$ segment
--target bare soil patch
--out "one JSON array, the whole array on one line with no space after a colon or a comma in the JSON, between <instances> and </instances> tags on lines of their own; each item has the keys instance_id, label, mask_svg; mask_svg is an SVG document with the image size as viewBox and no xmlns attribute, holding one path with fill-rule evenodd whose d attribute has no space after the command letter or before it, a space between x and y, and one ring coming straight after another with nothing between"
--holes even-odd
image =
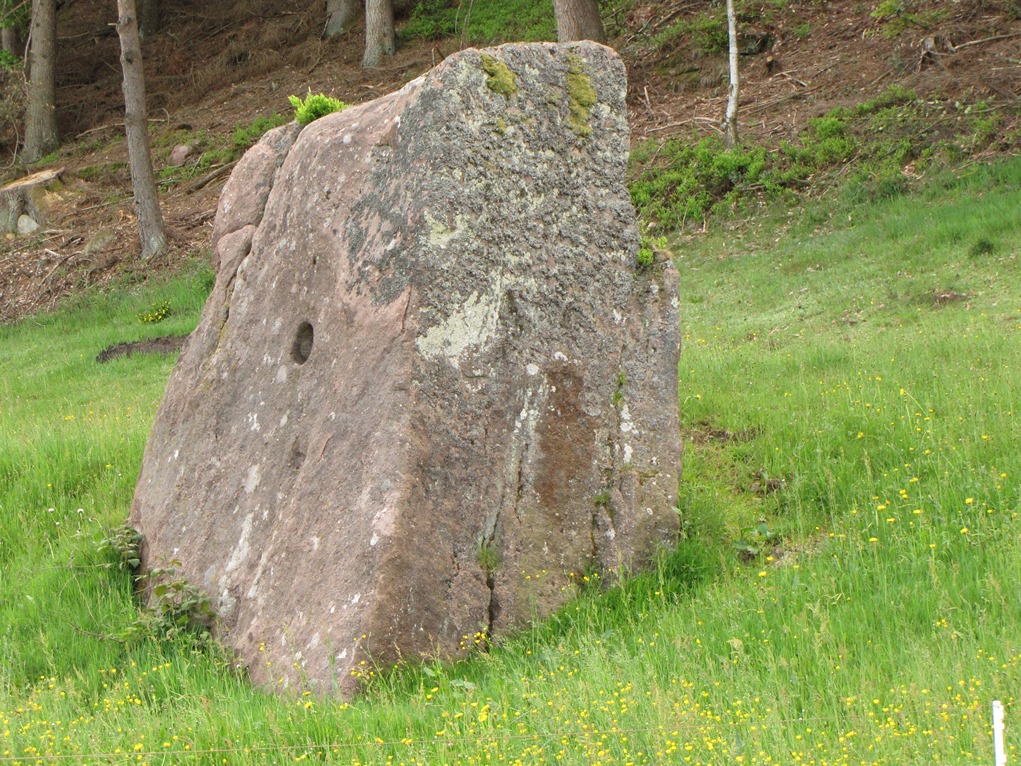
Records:
<instances>
[{"instance_id":1,"label":"bare soil patch","mask_svg":"<svg viewBox=\"0 0 1021 766\"><path fill-rule=\"evenodd\" d=\"M189 336L164 336L156 338L118 344L103 350L96 358L96 363L106 363L115 358L145 353L156 353L166 355L180 351Z\"/></svg>"}]
</instances>

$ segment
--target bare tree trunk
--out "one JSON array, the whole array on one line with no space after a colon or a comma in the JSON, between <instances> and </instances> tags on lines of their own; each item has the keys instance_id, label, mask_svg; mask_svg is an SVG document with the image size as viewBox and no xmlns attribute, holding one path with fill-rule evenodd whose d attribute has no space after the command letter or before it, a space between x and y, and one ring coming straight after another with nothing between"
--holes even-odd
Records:
<instances>
[{"instance_id":1,"label":"bare tree trunk","mask_svg":"<svg viewBox=\"0 0 1021 766\"><path fill-rule=\"evenodd\" d=\"M15 56L20 60L24 53L20 30L17 26L4 27L0 32L0 38L3 50Z\"/></svg>"},{"instance_id":2,"label":"bare tree trunk","mask_svg":"<svg viewBox=\"0 0 1021 766\"><path fill-rule=\"evenodd\" d=\"M139 29L141 37L147 37L157 33L161 26L161 0L139 0Z\"/></svg>"},{"instance_id":3,"label":"bare tree trunk","mask_svg":"<svg viewBox=\"0 0 1021 766\"><path fill-rule=\"evenodd\" d=\"M582 40L591 40L602 43L606 43L606 37L599 12L597 0L554 0L554 7L558 31L558 41L563 42Z\"/></svg>"},{"instance_id":4,"label":"bare tree trunk","mask_svg":"<svg viewBox=\"0 0 1021 766\"><path fill-rule=\"evenodd\" d=\"M323 36L328 39L334 39L346 34L350 31L357 19L362 7L360 0L327 0L327 21Z\"/></svg>"},{"instance_id":5,"label":"bare tree trunk","mask_svg":"<svg viewBox=\"0 0 1021 766\"><path fill-rule=\"evenodd\" d=\"M118 17L117 29L120 39L127 142L136 213L138 219L142 259L148 259L163 253L166 248L166 236L158 199L151 157L147 127L144 76L136 11L136 0L118 0Z\"/></svg>"},{"instance_id":6,"label":"bare tree trunk","mask_svg":"<svg viewBox=\"0 0 1021 766\"><path fill-rule=\"evenodd\" d=\"M394 17L392 4L391 0L366 0L366 44L362 64L363 68L372 68L378 66L383 55L392 55L395 51Z\"/></svg>"},{"instance_id":7,"label":"bare tree trunk","mask_svg":"<svg viewBox=\"0 0 1021 766\"><path fill-rule=\"evenodd\" d=\"M724 141L727 148L735 148L739 142L737 122L739 87L739 80L738 61L739 57L736 20L736 15L734 7L734 0L727 0L727 8L729 43L729 59L730 83L726 114L724 121Z\"/></svg>"},{"instance_id":8,"label":"bare tree trunk","mask_svg":"<svg viewBox=\"0 0 1021 766\"><path fill-rule=\"evenodd\" d=\"M55 98L56 13L54 0L33 0L29 60L28 100L26 116L26 133L24 159L29 162L37 160L59 147L59 136L56 117Z\"/></svg>"}]
</instances>

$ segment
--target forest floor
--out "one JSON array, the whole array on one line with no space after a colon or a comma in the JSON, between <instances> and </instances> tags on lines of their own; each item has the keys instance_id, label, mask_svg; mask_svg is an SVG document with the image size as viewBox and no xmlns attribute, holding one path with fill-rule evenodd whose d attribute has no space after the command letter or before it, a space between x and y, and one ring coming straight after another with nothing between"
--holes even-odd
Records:
<instances>
[{"instance_id":1,"label":"forest floor","mask_svg":"<svg viewBox=\"0 0 1021 766\"><path fill-rule=\"evenodd\" d=\"M54 306L85 288L145 281L197 259L208 259L211 229L218 197L237 156L230 152L258 120L290 114L288 95L322 91L352 104L367 101L400 87L467 44L460 38L402 40L398 52L379 69L361 69L362 27L335 41L321 40L322 13L302 0L257 0L219 5L186 0L168 4L164 28L144 43L154 162L163 179L161 203L172 241L169 254L152 263L139 258L123 129L118 42L108 2L81 0L66 6L59 18L58 112L64 144L56 154L28 167L18 163L15 122L0 127L8 159L0 180L8 181L45 168L63 168L63 186L51 195L49 218L45 229L25 238L7 234L0 242L0 321L15 320ZM917 2L883 16L887 3L833 0L829 2L769 2L742 16L741 99L740 125L746 141L773 147L796 139L809 121L835 107L856 105L897 85L943 103L998 109L1001 140L992 142L985 154L1013 153L1021 119L1021 14L1012 2ZM678 0L638 1L609 12L607 27L629 70L629 106L633 141L717 133L725 107L728 70L724 52L704 52L697 40L706 5ZM168 168L171 149L186 142L197 150L182 170ZM19 93L21 72L6 74L8 94Z\"/></svg>"}]
</instances>

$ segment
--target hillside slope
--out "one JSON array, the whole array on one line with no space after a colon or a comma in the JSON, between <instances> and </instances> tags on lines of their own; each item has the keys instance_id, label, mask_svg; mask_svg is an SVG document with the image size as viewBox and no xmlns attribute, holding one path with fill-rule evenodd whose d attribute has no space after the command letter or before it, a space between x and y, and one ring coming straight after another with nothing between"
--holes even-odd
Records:
<instances>
[{"instance_id":1,"label":"hillside slope","mask_svg":"<svg viewBox=\"0 0 1021 766\"><path fill-rule=\"evenodd\" d=\"M9 165L6 179L43 167L64 168L65 185L46 231L32 238L8 237L0 250L0 322L49 308L84 287L149 278L190 258L205 258L217 196L238 153L270 124L265 119L289 113L287 95L323 91L355 104L394 89L469 42L488 43L490 35L549 37L553 25L516 28L497 16L502 0L473 3L468 26L461 22L456 35L434 40L407 38L381 70L360 69L361 28L334 42L322 41L319 6L298 0L264 0L212 5L192 0L168 1L164 30L144 43L155 160L164 182L163 206L174 244L169 257L154 265L138 261L122 127L117 40L108 2L81 0L66 5L59 18L58 109L65 144L55 156L30 168ZM969 159L1017 149L1021 84L1021 18L1009 1L877 3L848 0L809 2L750 0L742 5L742 128L746 141L771 147L796 140L810 118L875 97L895 85L944 106L952 123L955 105L989 111L993 125L978 147L965 147ZM670 0L651 4L638 1L606 7L606 24L630 71L629 102L635 139L714 134L724 110L726 65L721 45L722 16L719 6ZM170 150L178 143L191 143L197 150L182 170L167 169ZM13 152L17 125L6 123L7 152ZM523 3L542 20L542 3ZM421 30L421 17L400 23Z\"/></svg>"}]
</instances>

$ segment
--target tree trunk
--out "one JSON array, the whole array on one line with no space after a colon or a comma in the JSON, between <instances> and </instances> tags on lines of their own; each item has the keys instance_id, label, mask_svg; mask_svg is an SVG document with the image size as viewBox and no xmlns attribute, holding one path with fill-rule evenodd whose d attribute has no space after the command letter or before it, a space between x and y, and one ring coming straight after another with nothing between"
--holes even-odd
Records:
<instances>
[{"instance_id":1,"label":"tree trunk","mask_svg":"<svg viewBox=\"0 0 1021 766\"><path fill-rule=\"evenodd\" d=\"M20 29L16 26L11 26L0 29L0 39L2 39L2 49L8 53L15 56L20 60L24 54L23 45L20 33Z\"/></svg>"},{"instance_id":2,"label":"tree trunk","mask_svg":"<svg viewBox=\"0 0 1021 766\"><path fill-rule=\"evenodd\" d=\"M553 0L558 32L558 41L563 42L582 40L591 40L602 43L606 43L606 37L599 12L597 0Z\"/></svg>"},{"instance_id":3,"label":"tree trunk","mask_svg":"<svg viewBox=\"0 0 1021 766\"><path fill-rule=\"evenodd\" d=\"M366 44L362 64L363 68L372 68L378 66L383 55L392 55L395 51L394 17L392 4L391 0L366 0Z\"/></svg>"},{"instance_id":4,"label":"tree trunk","mask_svg":"<svg viewBox=\"0 0 1021 766\"><path fill-rule=\"evenodd\" d=\"M360 0L327 0L327 21L323 36L328 39L335 39L348 33L356 22L362 6Z\"/></svg>"},{"instance_id":5,"label":"tree trunk","mask_svg":"<svg viewBox=\"0 0 1021 766\"><path fill-rule=\"evenodd\" d=\"M118 17L117 30L120 38L127 144L136 212L138 220L142 259L148 259L163 253L166 248L166 236L158 200L151 158L147 126L144 75L136 11L136 0L118 0Z\"/></svg>"},{"instance_id":6,"label":"tree trunk","mask_svg":"<svg viewBox=\"0 0 1021 766\"><path fill-rule=\"evenodd\" d=\"M30 162L37 160L59 147L59 137L56 118L55 97L56 14L54 0L33 0L29 60L28 101L26 115L26 133L24 159Z\"/></svg>"},{"instance_id":7,"label":"tree trunk","mask_svg":"<svg viewBox=\"0 0 1021 766\"><path fill-rule=\"evenodd\" d=\"M147 37L156 34L159 30L161 26L161 0L138 0L139 4L139 29L141 37Z\"/></svg>"},{"instance_id":8,"label":"tree trunk","mask_svg":"<svg viewBox=\"0 0 1021 766\"><path fill-rule=\"evenodd\" d=\"M736 19L733 0L727 0L727 8L729 43L729 59L730 83L727 107L724 123L724 141L727 148L735 148L739 142L737 123L739 84L738 60L739 56Z\"/></svg>"}]
</instances>

